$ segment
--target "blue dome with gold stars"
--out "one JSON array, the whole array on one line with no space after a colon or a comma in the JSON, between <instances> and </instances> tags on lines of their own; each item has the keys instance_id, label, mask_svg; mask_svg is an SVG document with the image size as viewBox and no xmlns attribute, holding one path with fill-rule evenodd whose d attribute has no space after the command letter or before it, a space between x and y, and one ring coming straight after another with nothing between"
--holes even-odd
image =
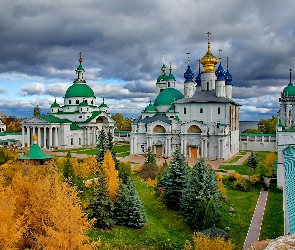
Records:
<instances>
[{"instance_id":1,"label":"blue dome with gold stars","mask_svg":"<svg viewBox=\"0 0 295 250\"><path fill-rule=\"evenodd\" d=\"M190 65L188 65L188 67L185 73L184 74L185 82L192 82L194 77L194 73L192 71L190 67Z\"/></svg>"},{"instance_id":2,"label":"blue dome with gold stars","mask_svg":"<svg viewBox=\"0 0 295 250\"><path fill-rule=\"evenodd\" d=\"M217 77L217 80L220 81L225 80L225 77L226 73L221 64L221 62L218 67L218 68L215 73Z\"/></svg>"}]
</instances>

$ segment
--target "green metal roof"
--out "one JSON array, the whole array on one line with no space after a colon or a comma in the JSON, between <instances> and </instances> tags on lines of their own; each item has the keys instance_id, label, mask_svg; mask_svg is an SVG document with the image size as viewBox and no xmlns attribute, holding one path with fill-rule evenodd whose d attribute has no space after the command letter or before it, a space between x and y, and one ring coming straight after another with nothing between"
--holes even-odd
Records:
<instances>
[{"instance_id":1,"label":"green metal roof","mask_svg":"<svg viewBox=\"0 0 295 250\"><path fill-rule=\"evenodd\" d=\"M70 126L70 130L83 130L83 128L82 128L76 124L73 124L73 122Z\"/></svg>"},{"instance_id":2,"label":"green metal roof","mask_svg":"<svg viewBox=\"0 0 295 250\"><path fill-rule=\"evenodd\" d=\"M50 123L72 123L71 121L67 119L63 119L56 117L52 115L51 115L39 114L41 115L37 115L36 117L46 121Z\"/></svg>"},{"instance_id":3,"label":"green metal roof","mask_svg":"<svg viewBox=\"0 0 295 250\"><path fill-rule=\"evenodd\" d=\"M86 121L85 119L85 123L89 122L98 116L103 112L101 111L94 111L91 116L92 117L89 117Z\"/></svg>"},{"instance_id":4,"label":"green metal roof","mask_svg":"<svg viewBox=\"0 0 295 250\"><path fill-rule=\"evenodd\" d=\"M157 79L157 83L161 81L166 81L168 76L166 75L160 75Z\"/></svg>"},{"instance_id":5,"label":"green metal roof","mask_svg":"<svg viewBox=\"0 0 295 250\"><path fill-rule=\"evenodd\" d=\"M159 93L159 94L155 100L154 105L156 106L169 105L169 106L175 101L184 98L184 95L178 90L174 88L168 88Z\"/></svg>"},{"instance_id":6,"label":"green metal roof","mask_svg":"<svg viewBox=\"0 0 295 250\"><path fill-rule=\"evenodd\" d=\"M25 155L24 156L20 156L19 159L23 159L36 160L40 160L52 158L52 156L50 155L45 154L41 149L39 145L36 143L34 143L30 148L29 152Z\"/></svg>"},{"instance_id":7,"label":"green metal roof","mask_svg":"<svg viewBox=\"0 0 295 250\"><path fill-rule=\"evenodd\" d=\"M80 64L77 68L78 72L79 71L83 70L84 72L83 66L82 68L82 64Z\"/></svg>"},{"instance_id":8,"label":"green metal roof","mask_svg":"<svg viewBox=\"0 0 295 250\"><path fill-rule=\"evenodd\" d=\"M104 103L100 104L99 108L103 107L108 108L109 108L108 105L103 102Z\"/></svg>"},{"instance_id":9,"label":"green metal roof","mask_svg":"<svg viewBox=\"0 0 295 250\"><path fill-rule=\"evenodd\" d=\"M91 98L91 97L95 98L95 96L93 90L85 83L75 83L67 89L65 96L65 98L78 97L84 97Z\"/></svg>"},{"instance_id":10,"label":"green metal roof","mask_svg":"<svg viewBox=\"0 0 295 250\"><path fill-rule=\"evenodd\" d=\"M156 112L157 111L156 107L152 104L151 103L145 108L144 112Z\"/></svg>"},{"instance_id":11,"label":"green metal roof","mask_svg":"<svg viewBox=\"0 0 295 250\"><path fill-rule=\"evenodd\" d=\"M289 146L283 151L284 155L284 169L285 177L284 175L285 187L285 200L287 212L287 216L289 227L290 232L291 234L295 233L295 195L294 197L295 183L294 181L295 177L295 154L294 149Z\"/></svg>"},{"instance_id":12,"label":"green metal roof","mask_svg":"<svg viewBox=\"0 0 295 250\"><path fill-rule=\"evenodd\" d=\"M292 83L293 82L290 82L287 87L284 88L283 93L285 96L295 96L295 88Z\"/></svg>"},{"instance_id":13,"label":"green metal roof","mask_svg":"<svg viewBox=\"0 0 295 250\"><path fill-rule=\"evenodd\" d=\"M167 80L174 80L175 82L175 78L174 75L170 73L167 77Z\"/></svg>"},{"instance_id":14,"label":"green metal roof","mask_svg":"<svg viewBox=\"0 0 295 250\"><path fill-rule=\"evenodd\" d=\"M58 107L56 108L60 108L60 105L56 103L56 100L51 106L51 108Z\"/></svg>"},{"instance_id":15,"label":"green metal roof","mask_svg":"<svg viewBox=\"0 0 295 250\"><path fill-rule=\"evenodd\" d=\"M80 103L79 106L89 106L87 102L85 101L84 101Z\"/></svg>"},{"instance_id":16,"label":"green metal roof","mask_svg":"<svg viewBox=\"0 0 295 250\"><path fill-rule=\"evenodd\" d=\"M261 136L259 137L264 136L276 136L276 134L259 134L245 133L240 133L240 136Z\"/></svg>"}]
</instances>

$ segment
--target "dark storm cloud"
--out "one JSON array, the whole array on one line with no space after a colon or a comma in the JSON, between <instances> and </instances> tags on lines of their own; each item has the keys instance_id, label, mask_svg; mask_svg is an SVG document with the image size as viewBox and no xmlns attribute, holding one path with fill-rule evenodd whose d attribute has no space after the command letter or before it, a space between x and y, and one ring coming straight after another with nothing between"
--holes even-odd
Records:
<instances>
[{"instance_id":1,"label":"dark storm cloud","mask_svg":"<svg viewBox=\"0 0 295 250\"><path fill-rule=\"evenodd\" d=\"M122 85L95 86L95 95L120 100L127 97L133 100L137 98L153 98L155 94L155 82L160 73L162 62L162 53L165 52L165 62L167 66L172 62L172 71L178 82L178 87L183 85L183 74L187 66L186 52L191 52L191 65L197 75L197 60L203 57L207 49L207 31L211 32L211 48L214 55L218 58L218 49L222 49L222 65L226 68L226 56L229 56L229 67L233 77L235 99L252 98L267 95L278 94L289 81L289 69L295 66L295 45L293 21L295 6L292 0L280 2L275 0L245 1L225 0L221 5L219 1L188 1L167 0L159 1L153 0L145 1L127 0L123 1L105 0L88 0L82 1L64 0L40 1L36 0L18 1L3 0L0 11L0 73L12 72L45 78L44 89L31 89L24 85L19 92L22 96L40 94L61 96L58 85L47 85L46 79L56 79L56 83L63 82L71 83L78 65L78 52L83 51L83 65L87 75L89 69L98 68L91 76L91 80L108 80L117 81Z\"/></svg>"}]
</instances>

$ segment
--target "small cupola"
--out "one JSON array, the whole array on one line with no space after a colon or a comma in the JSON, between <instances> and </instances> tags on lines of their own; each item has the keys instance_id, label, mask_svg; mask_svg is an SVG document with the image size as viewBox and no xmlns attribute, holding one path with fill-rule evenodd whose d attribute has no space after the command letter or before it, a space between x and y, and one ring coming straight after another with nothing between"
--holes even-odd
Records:
<instances>
[{"instance_id":1,"label":"small cupola","mask_svg":"<svg viewBox=\"0 0 295 250\"><path fill-rule=\"evenodd\" d=\"M187 53L188 57L188 66L186 72L184 74L185 82L193 82L194 74L192 70L191 71L190 62L190 54L189 52Z\"/></svg>"},{"instance_id":2,"label":"small cupola","mask_svg":"<svg viewBox=\"0 0 295 250\"><path fill-rule=\"evenodd\" d=\"M198 61L198 74L196 78L195 79L196 86L201 86L201 78L200 63L200 58Z\"/></svg>"},{"instance_id":3,"label":"small cupola","mask_svg":"<svg viewBox=\"0 0 295 250\"><path fill-rule=\"evenodd\" d=\"M101 105L100 103L99 110L107 113L108 109L109 108L107 104L105 104L104 99L103 97L103 102Z\"/></svg>"},{"instance_id":4,"label":"small cupola","mask_svg":"<svg viewBox=\"0 0 295 250\"><path fill-rule=\"evenodd\" d=\"M227 85L231 85L232 83L232 76L230 72L229 73L228 64L228 56L227 58L227 70L225 76L225 84Z\"/></svg>"},{"instance_id":5,"label":"small cupola","mask_svg":"<svg viewBox=\"0 0 295 250\"><path fill-rule=\"evenodd\" d=\"M205 55L201 60L201 64L203 65L204 69L203 73L213 72L214 74L215 70L215 66L218 62L218 59L212 54L210 44L210 37L211 33L209 31L208 34L208 49Z\"/></svg>"}]
</instances>

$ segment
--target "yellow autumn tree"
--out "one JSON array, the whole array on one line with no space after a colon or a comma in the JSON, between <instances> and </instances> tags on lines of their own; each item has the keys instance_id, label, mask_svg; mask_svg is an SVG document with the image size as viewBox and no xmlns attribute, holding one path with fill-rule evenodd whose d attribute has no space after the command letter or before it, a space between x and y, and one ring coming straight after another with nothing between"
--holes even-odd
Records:
<instances>
[{"instance_id":1,"label":"yellow autumn tree","mask_svg":"<svg viewBox=\"0 0 295 250\"><path fill-rule=\"evenodd\" d=\"M88 177L92 174L96 174L98 172L99 168L99 162L98 162L96 157L92 156L89 156L86 158L81 162L80 163L78 168L74 169L75 173L79 175L83 178L87 178Z\"/></svg>"},{"instance_id":2,"label":"yellow autumn tree","mask_svg":"<svg viewBox=\"0 0 295 250\"><path fill-rule=\"evenodd\" d=\"M15 208L15 204L16 198L13 194L13 192L10 186L5 187L4 177L0 174L0 231L0 249L13 249L22 237L26 226L22 225L23 221L23 216L18 216Z\"/></svg>"},{"instance_id":3,"label":"yellow autumn tree","mask_svg":"<svg viewBox=\"0 0 295 250\"><path fill-rule=\"evenodd\" d=\"M119 184L118 172L117 171L115 168L115 163L113 159L110 151L108 150L105 155L104 157L104 161L103 162L102 167L104 167L107 175L107 181L108 189L111 199L114 200L116 199L116 195L118 190Z\"/></svg>"},{"instance_id":4,"label":"yellow autumn tree","mask_svg":"<svg viewBox=\"0 0 295 250\"><path fill-rule=\"evenodd\" d=\"M89 239L86 235L86 231L90 229L90 225L85 215L82 211L78 197L75 188L70 186L66 183L61 182L57 172L52 166L30 166L22 163L18 168L11 181L12 196L16 198L15 203L16 218L23 218L21 227L23 231L22 237L16 244L16 249L38 249L41 247L45 249L91 249ZM10 183L8 178L6 183Z\"/></svg>"},{"instance_id":5,"label":"yellow autumn tree","mask_svg":"<svg viewBox=\"0 0 295 250\"><path fill-rule=\"evenodd\" d=\"M234 245L232 244L230 240L225 240L225 239L220 237L216 237L213 239L212 239L208 236L201 233L202 232L198 232L193 236L194 244L194 250L213 250L211 249L218 250L232 250L234 249Z\"/></svg>"},{"instance_id":6,"label":"yellow autumn tree","mask_svg":"<svg viewBox=\"0 0 295 250\"><path fill-rule=\"evenodd\" d=\"M267 168L268 172L267 174L270 175L273 173L274 167L274 162L277 161L277 154L273 152L271 152L266 156L265 160L265 164Z\"/></svg>"}]
</instances>

